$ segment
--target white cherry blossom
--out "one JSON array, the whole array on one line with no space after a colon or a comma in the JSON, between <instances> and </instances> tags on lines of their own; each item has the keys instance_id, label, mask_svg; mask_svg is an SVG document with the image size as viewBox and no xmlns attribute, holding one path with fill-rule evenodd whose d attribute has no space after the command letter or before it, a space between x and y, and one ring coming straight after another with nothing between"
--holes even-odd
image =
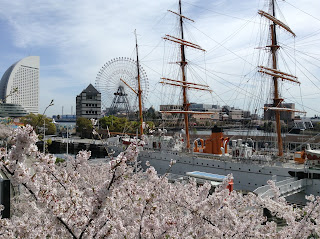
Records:
<instances>
[{"instance_id":1,"label":"white cherry blossom","mask_svg":"<svg viewBox=\"0 0 320 239\"><path fill-rule=\"evenodd\" d=\"M150 166L144 171L140 170L136 171L132 163L137 159L139 148L143 143L136 139L125 152L121 153L118 157L98 163L90 163L90 152L80 151L75 159L70 158L63 163L56 164L54 155L40 153L35 146L37 138L30 125L14 131L13 140L14 144L6 156L2 150L1 170L12 182L14 196L11 201L12 212L10 219L0 219L0 238L185 238L307 238L316 235L320 235L320 197L308 196L309 202L304 208L295 208L279 196L278 190L272 181L268 182L277 196L273 199L262 199L251 193L244 195L235 191L231 192L226 188L233 175L228 176L226 181L211 194L209 193L211 186L207 183L199 187L195 181L170 183L166 175L158 176L154 168ZM285 224L282 228L278 228L275 222L268 222L263 213L263 208L267 208L275 217L285 220ZM176 167L172 161L169 166Z\"/></svg>"}]
</instances>

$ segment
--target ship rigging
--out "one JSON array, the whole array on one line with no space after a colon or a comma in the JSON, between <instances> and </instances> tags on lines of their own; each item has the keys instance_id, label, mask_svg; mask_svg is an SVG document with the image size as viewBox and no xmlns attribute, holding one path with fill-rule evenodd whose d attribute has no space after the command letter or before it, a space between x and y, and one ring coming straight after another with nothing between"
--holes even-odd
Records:
<instances>
[{"instance_id":1,"label":"ship rigging","mask_svg":"<svg viewBox=\"0 0 320 239\"><path fill-rule=\"evenodd\" d=\"M186 137L186 147L188 151L190 148L190 143L189 122L189 114L199 114L199 112L189 110L190 105L187 92L189 89L193 89L212 92L208 85L187 82L186 71L186 66L187 64L185 51L185 47L190 47L202 51L206 51L198 45L188 41L184 40L184 32L183 23L184 19L190 21L194 22L193 20L183 15L182 14L181 0L179 0L179 13L169 10L168 11L179 16L179 24L181 37L180 38L169 35L166 35L163 39L173 42L180 45L181 61L176 63L180 64L181 72L181 80L175 80L167 78L162 78L163 81L159 83L175 86L182 87L183 102L182 111L161 111L161 113L184 114L184 121ZM207 114L209 113L202 112L202 114Z\"/></svg>"}]
</instances>

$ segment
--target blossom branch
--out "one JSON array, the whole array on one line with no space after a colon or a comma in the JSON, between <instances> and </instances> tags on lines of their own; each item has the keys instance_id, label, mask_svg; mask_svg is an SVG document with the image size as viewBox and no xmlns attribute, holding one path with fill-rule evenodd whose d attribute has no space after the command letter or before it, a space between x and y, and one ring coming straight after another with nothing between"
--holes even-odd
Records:
<instances>
[{"instance_id":1,"label":"blossom branch","mask_svg":"<svg viewBox=\"0 0 320 239\"><path fill-rule=\"evenodd\" d=\"M61 224L63 224L68 231L72 236L74 239L78 239L69 226L65 223L61 217L57 217L57 218Z\"/></svg>"}]
</instances>

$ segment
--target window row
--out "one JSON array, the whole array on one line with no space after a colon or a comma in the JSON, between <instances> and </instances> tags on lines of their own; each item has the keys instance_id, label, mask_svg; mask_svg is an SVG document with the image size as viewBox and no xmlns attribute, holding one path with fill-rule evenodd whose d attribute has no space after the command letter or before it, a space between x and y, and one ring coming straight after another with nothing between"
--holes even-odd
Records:
<instances>
[{"instance_id":1,"label":"window row","mask_svg":"<svg viewBox=\"0 0 320 239\"><path fill-rule=\"evenodd\" d=\"M97 114L97 111L86 111L86 114Z\"/></svg>"},{"instance_id":2,"label":"window row","mask_svg":"<svg viewBox=\"0 0 320 239\"><path fill-rule=\"evenodd\" d=\"M86 104L87 107L97 107L97 104Z\"/></svg>"}]
</instances>

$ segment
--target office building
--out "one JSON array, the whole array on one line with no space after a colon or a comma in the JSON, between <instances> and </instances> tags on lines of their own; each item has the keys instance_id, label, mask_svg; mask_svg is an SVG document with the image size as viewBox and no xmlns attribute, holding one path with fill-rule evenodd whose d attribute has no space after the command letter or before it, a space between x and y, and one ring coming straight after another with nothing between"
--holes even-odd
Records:
<instances>
[{"instance_id":1,"label":"office building","mask_svg":"<svg viewBox=\"0 0 320 239\"><path fill-rule=\"evenodd\" d=\"M24 58L10 66L6 71L2 77L0 83L0 97L2 100L2 102L21 105L28 113L32 113L37 114L39 111L39 84L40 56L30 56L25 58Z\"/></svg>"},{"instance_id":2,"label":"office building","mask_svg":"<svg viewBox=\"0 0 320 239\"><path fill-rule=\"evenodd\" d=\"M95 88L92 84L89 84L89 86L79 94L76 98L76 116L77 118L82 117L86 118L91 119L91 118L98 119L101 117L101 93L97 90Z\"/></svg>"}]
</instances>

